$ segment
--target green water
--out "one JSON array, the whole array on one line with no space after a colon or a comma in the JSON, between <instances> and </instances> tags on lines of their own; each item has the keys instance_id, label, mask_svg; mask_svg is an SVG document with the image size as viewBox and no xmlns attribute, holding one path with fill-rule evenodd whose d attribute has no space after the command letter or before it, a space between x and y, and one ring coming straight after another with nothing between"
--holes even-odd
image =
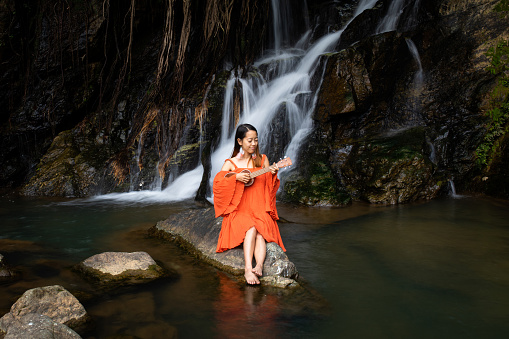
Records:
<instances>
[{"instance_id":1,"label":"green water","mask_svg":"<svg viewBox=\"0 0 509 339\"><path fill-rule=\"evenodd\" d=\"M357 204L344 208L310 208L278 204L280 216L289 222L280 224L281 234L289 257L296 265L311 293L286 294L240 285L226 275L196 260L172 244L149 237L146 231L159 220L184 209L195 208L192 202L165 204L115 203L66 200L0 198L0 254L21 273L21 279L0 283L0 315L7 312L14 301L27 289L39 286L59 284L76 293L93 291L94 287L72 272L71 266L91 255L107 251L146 251L155 259L179 272L181 277L83 300L85 307L94 320L94 328L83 338L105 338L117 335L144 338L250 337L376 338L505 338L509 329L509 202L466 197L459 199L446 198L425 203L392 207L379 207Z\"/></svg>"}]
</instances>

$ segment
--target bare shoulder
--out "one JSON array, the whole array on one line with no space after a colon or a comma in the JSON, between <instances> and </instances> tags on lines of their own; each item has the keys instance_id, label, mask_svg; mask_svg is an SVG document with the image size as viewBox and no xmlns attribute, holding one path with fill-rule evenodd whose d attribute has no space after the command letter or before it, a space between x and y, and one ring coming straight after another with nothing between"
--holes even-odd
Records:
<instances>
[{"instance_id":1,"label":"bare shoulder","mask_svg":"<svg viewBox=\"0 0 509 339\"><path fill-rule=\"evenodd\" d=\"M231 161L225 161L225 162L222 167L221 170L222 171L233 171L235 168ZM231 159L230 159L230 160L234 161Z\"/></svg>"}]
</instances>

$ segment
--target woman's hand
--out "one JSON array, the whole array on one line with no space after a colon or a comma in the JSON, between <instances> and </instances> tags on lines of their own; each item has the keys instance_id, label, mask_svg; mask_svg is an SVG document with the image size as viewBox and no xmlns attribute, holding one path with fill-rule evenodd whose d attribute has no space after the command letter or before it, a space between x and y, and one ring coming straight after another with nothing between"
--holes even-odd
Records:
<instances>
[{"instance_id":1,"label":"woman's hand","mask_svg":"<svg viewBox=\"0 0 509 339\"><path fill-rule=\"evenodd\" d=\"M272 167L271 165L270 168L271 172L273 175L277 173L279 170L279 169L276 163L273 163Z\"/></svg>"},{"instance_id":2,"label":"woman's hand","mask_svg":"<svg viewBox=\"0 0 509 339\"><path fill-rule=\"evenodd\" d=\"M245 172L241 172L241 173L236 174L236 180L244 183L248 183L251 179L250 174Z\"/></svg>"}]
</instances>

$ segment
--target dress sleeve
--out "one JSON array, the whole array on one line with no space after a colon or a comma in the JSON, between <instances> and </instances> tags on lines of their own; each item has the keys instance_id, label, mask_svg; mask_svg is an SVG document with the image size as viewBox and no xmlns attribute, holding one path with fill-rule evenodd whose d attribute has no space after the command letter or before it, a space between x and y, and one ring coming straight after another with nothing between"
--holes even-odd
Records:
<instances>
[{"instance_id":1,"label":"dress sleeve","mask_svg":"<svg viewBox=\"0 0 509 339\"><path fill-rule=\"evenodd\" d=\"M269 214L273 220L279 220L279 219L276 207L276 194L278 190L280 185L280 181L277 174L273 175L269 172L264 175L267 175L266 181L265 194L265 209Z\"/></svg>"},{"instance_id":2,"label":"dress sleeve","mask_svg":"<svg viewBox=\"0 0 509 339\"><path fill-rule=\"evenodd\" d=\"M220 171L215 177L213 181L213 189L214 201L215 217L223 216L227 215L235 210L240 202L241 198L243 194L245 185L241 182L236 180L235 174L229 177L224 177L229 171Z\"/></svg>"}]
</instances>

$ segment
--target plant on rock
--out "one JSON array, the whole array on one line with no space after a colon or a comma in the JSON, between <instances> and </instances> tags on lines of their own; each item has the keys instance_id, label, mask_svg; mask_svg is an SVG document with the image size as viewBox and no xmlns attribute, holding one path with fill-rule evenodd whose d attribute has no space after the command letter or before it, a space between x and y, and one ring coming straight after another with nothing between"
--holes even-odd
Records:
<instances>
[{"instance_id":1,"label":"plant on rock","mask_svg":"<svg viewBox=\"0 0 509 339\"><path fill-rule=\"evenodd\" d=\"M508 130L509 110L509 40L500 40L496 46L490 48L486 54L490 59L490 65L486 68L491 73L498 76L498 80L497 84L491 93L490 108L487 113L489 118L486 128L487 130L483 140L476 150L477 160L479 166L488 168L497 154L500 144ZM509 11L509 0L501 0L495 8L495 11L501 12L503 16L507 16Z\"/></svg>"}]
</instances>

